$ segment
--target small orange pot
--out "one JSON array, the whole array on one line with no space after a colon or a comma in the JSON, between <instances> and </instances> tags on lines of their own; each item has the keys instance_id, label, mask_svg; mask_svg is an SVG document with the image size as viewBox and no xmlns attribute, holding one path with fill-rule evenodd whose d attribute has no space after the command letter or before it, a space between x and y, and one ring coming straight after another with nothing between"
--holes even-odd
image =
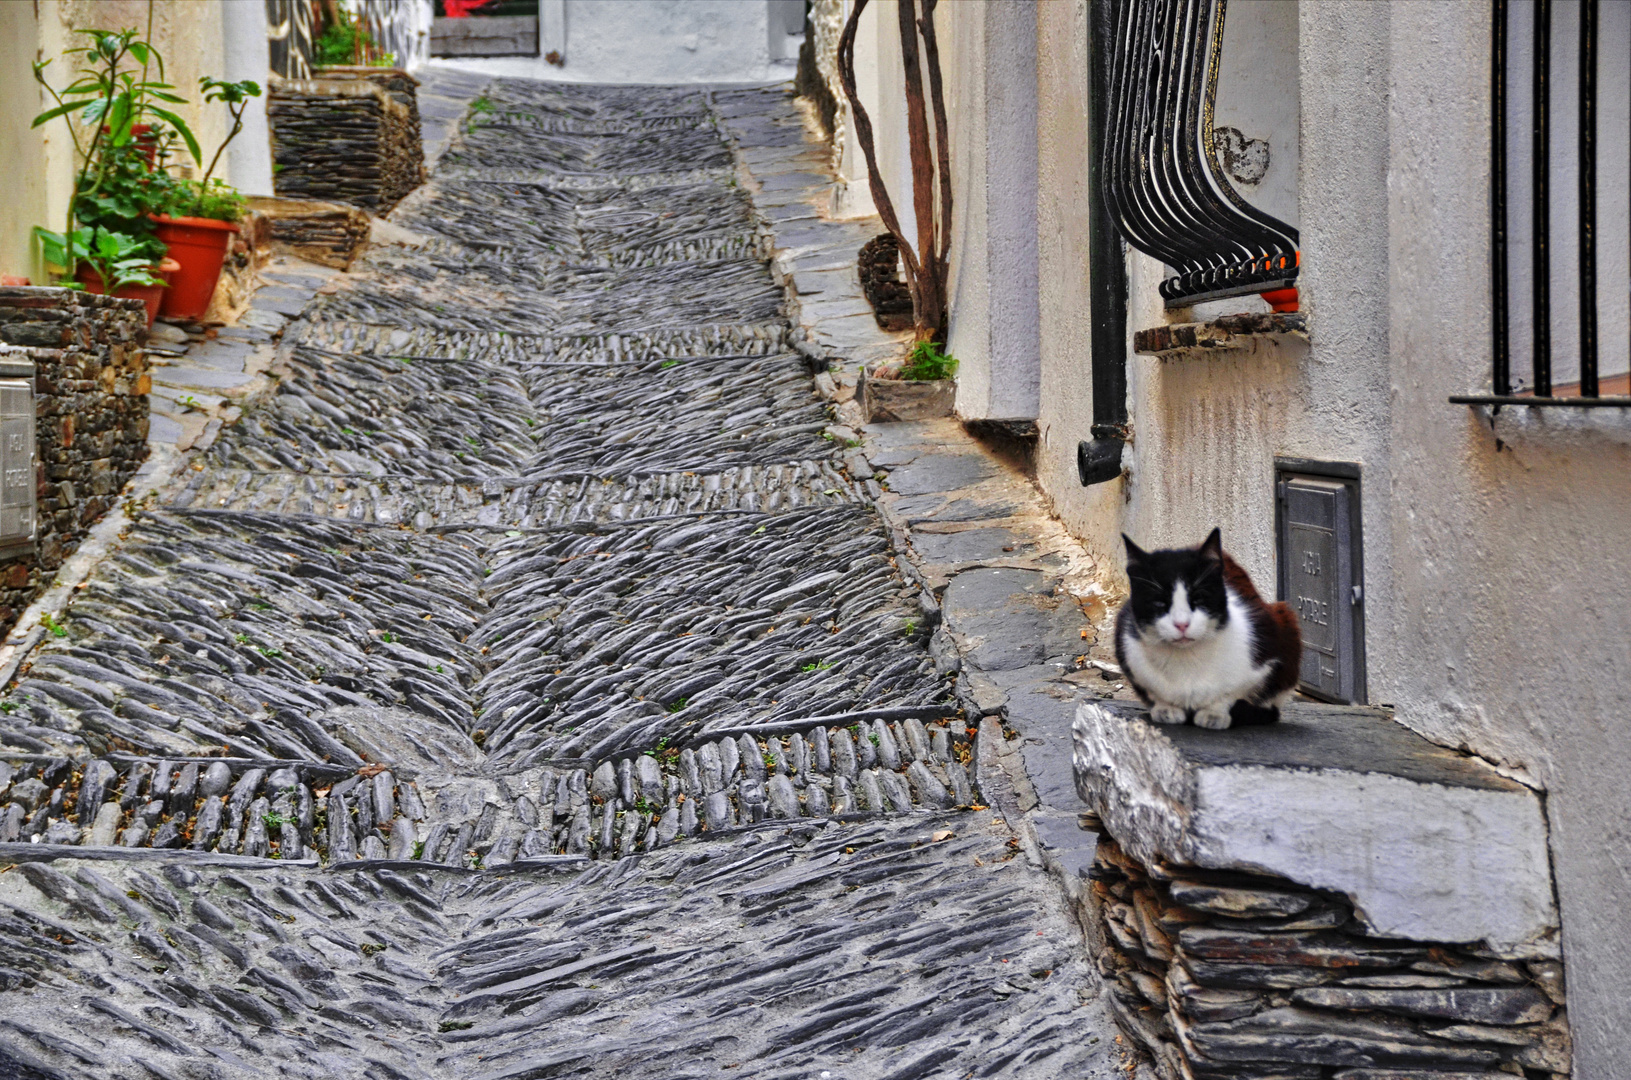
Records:
<instances>
[{"instance_id":1,"label":"small orange pot","mask_svg":"<svg viewBox=\"0 0 1631 1080\"><path fill-rule=\"evenodd\" d=\"M1261 298L1266 301L1275 313L1293 313L1299 311L1299 290L1295 287L1291 287L1260 293Z\"/></svg>"},{"instance_id":2,"label":"small orange pot","mask_svg":"<svg viewBox=\"0 0 1631 1080\"><path fill-rule=\"evenodd\" d=\"M149 285L126 284L112 294L118 298L133 298L142 300L146 308L147 324L150 328L159 312L162 299L167 290L167 284ZM81 262L78 266L75 277L85 287L86 291L95 294L106 294L106 282L90 263ZM180 264L171 258L165 258L160 264L148 268L151 274L165 282L180 269Z\"/></svg>"},{"instance_id":3,"label":"small orange pot","mask_svg":"<svg viewBox=\"0 0 1631 1080\"><path fill-rule=\"evenodd\" d=\"M171 286L164 296L161 311L166 317L190 321L200 319L208 308L221 274L225 255L232 235L238 232L237 224L206 218L155 216L155 237L167 245L169 256L180 263L180 269L171 280Z\"/></svg>"}]
</instances>

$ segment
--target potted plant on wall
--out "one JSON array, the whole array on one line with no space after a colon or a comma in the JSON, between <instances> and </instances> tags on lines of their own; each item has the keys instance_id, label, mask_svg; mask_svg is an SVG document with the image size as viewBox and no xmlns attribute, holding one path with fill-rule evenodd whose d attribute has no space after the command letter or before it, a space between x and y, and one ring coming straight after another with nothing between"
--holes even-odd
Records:
<instances>
[{"instance_id":1,"label":"potted plant on wall","mask_svg":"<svg viewBox=\"0 0 1631 1080\"><path fill-rule=\"evenodd\" d=\"M167 278L179 268L175 260L154 253L155 241L93 227L79 227L73 234L74 284L88 292L142 300L146 309L148 326L152 326L168 283ZM66 269L70 261L69 248L60 234L36 228L47 264Z\"/></svg>"},{"instance_id":2,"label":"potted plant on wall","mask_svg":"<svg viewBox=\"0 0 1631 1080\"><path fill-rule=\"evenodd\" d=\"M228 82L202 76L199 85L206 103L224 102L234 123L215 153L202 177L196 181L181 179L170 181L171 201L163 212L154 216L154 231L180 265L160 310L167 317L185 320L201 319L208 308L220 278L226 251L244 210L245 200L235 189L212 176L224 150L241 131L249 100L260 95L261 89L254 81ZM188 146L201 165L202 161L196 141L189 139Z\"/></svg>"},{"instance_id":3,"label":"potted plant on wall","mask_svg":"<svg viewBox=\"0 0 1631 1080\"><path fill-rule=\"evenodd\" d=\"M165 248L146 221L146 215L169 198L167 178L150 166L162 125L143 120L169 122L189 140L193 139L183 120L156 102L181 103L164 79L162 57L132 29L118 32L79 30L91 38L84 47L67 50L66 55L80 58L73 82L59 92L44 78L50 59L33 64L34 77L53 99L53 106L33 118L33 128L63 117L74 147L77 167L63 232L35 228L47 262L59 268L66 286L141 298L147 304L150 324L166 282L164 274L176 268L165 259ZM141 72L121 69L126 62L142 64ZM157 64L158 80L148 79L150 66Z\"/></svg>"}]
</instances>

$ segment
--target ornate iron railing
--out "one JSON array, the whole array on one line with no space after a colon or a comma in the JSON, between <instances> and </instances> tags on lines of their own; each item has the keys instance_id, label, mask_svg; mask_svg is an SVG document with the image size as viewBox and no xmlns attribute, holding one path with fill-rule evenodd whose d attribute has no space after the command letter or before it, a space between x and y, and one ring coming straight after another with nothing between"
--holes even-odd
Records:
<instances>
[{"instance_id":1,"label":"ornate iron railing","mask_svg":"<svg viewBox=\"0 0 1631 1080\"><path fill-rule=\"evenodd\" d=\"M1591 407L1631 407L1631 374L1601 372L1599 309L1606 294L1623 298L1628 283L1622 279L1599 288L1599 188L1611 169L1623 177L1628 131L1605 131L1597 97L1605 63L1618 65L1616 85L1625 83L1625 12L1609 11L1617 33L1611 49L1599 48L1604 15L1598 0L1573 4L1560 34L1551 0L1536 0L1517 13L1505 0L1495 0L1492 31L1491 232L1493 393L1450 397L1455 404ZM1578 300L1574 331L1553 307L1554 295ZM1529 352L1528 378L1513 369L1514 353ZM1607 329L1623 354L1625 327L1611 320ZM1631 207L1613 206L1607 220L1624 221ZM1509 94L1508 81L1528 82L1528 93ZM1556 121L1573 124L1572 148L1565 128L1560 139ZM1509 197L1526 179L1528 199ZM1600 154L1600 137L1610 135L1610 153ZM1556 258L1558 248L1573 249L1574 260ZM1527 139L1511 139L1508 134L1527 128ZM1626 243L1623 231L1609 243ZM1566 211L1572 193L1575 214ZM1554 202L1565 212L1554 216Z\"/></svg>"},{"instance_id":2,"label":"ornate iron railing","mask_svg":"<svg viewBox=\"0 0 1631 1080\"><path fill-rule=\"evenodd\" d=\"M1102 184L1105 201L1121 233L1132 246L1168 264L1176 273L1159 287L1169 307L1290 287L1298 274L1298 230L1246 202L1226 179L1214 148L1213 118L1227 0L1116 0Z\"/></svg>"},{"instance_id":3,"label":"ornate iron railing","mask_svg":"<svg viewBox=\"0 0 1631 1080\"><path fill-rule=\"evenodd\" d=\"M269 64L270 70L281 77L292 79L310 79L314 53L312 8L309 0L264 0L268 28Z\"/></svg>"}]
</instances>

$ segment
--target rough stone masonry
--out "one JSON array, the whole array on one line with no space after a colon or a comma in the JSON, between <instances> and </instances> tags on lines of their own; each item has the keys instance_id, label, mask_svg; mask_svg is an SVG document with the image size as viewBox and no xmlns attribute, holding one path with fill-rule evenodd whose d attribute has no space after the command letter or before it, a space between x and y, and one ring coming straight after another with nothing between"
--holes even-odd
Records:
<instances>
[{"instance_id":1,"label":"rough stone masonry","mask_svg":"<svg viewBox=\"0 0 1631 1080\"><path fill-rule=\"evenodd\" d=\"M118 494L147 458L150 378L144 352L145 313L141 302L52 287L0 287L0 341L10 357L25 359L34 365L37 523L35 553L0 564L0 628L9 629L23 609L42 592L61 563L76 550L94 522L116 504Z\"/></svg>"},{"instance_id":2,"label":"rough stone masonry","mask_svg":"<svg viewBox=\"0 0 1631 1080\"><path fill-rule=\"evenodd\" d=\"M284 334L278 393L221 435L131 526L0 701L0 1076L41 1077L1106 1077L1121 1065L1079 926L1002 815L985 807L975 734L926 648L933 608L899 569L864 476L850 476L764 263L763 239L715 122L725 91L500 83L396 221L430 238L420 246L377 248Z\"/></svg>"}]
</instances>

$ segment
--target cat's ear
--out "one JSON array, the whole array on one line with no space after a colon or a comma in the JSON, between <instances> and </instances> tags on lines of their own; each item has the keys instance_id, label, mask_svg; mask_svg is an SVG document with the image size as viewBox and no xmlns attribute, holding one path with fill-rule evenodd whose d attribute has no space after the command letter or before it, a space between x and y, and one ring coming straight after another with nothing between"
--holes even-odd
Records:
<instances>
[{"instance_id":1,"label":"cat's ear","mask_svg":"<svg viewBox=\"0 0 1631 1080\"><path fill-rule=\"evenodd\" d=\"M1147 552L1141 548L1123 532L1122 536L1126 549L1129 564L1137 563L1142 561L1147 557Z\"/></svg>"},{"instance_id":2,"label":"cat's ear","mask_svg":"<svg viewBox=\"0 0 1631 1080\"><path fill-rule=\"evenodd\" d=\"M1221 545L1221 532L1220 528L1215 527L1201 544L1199 550L1204 556L1222 562L1223 552Z\"/></svg>"}]
</instances>

